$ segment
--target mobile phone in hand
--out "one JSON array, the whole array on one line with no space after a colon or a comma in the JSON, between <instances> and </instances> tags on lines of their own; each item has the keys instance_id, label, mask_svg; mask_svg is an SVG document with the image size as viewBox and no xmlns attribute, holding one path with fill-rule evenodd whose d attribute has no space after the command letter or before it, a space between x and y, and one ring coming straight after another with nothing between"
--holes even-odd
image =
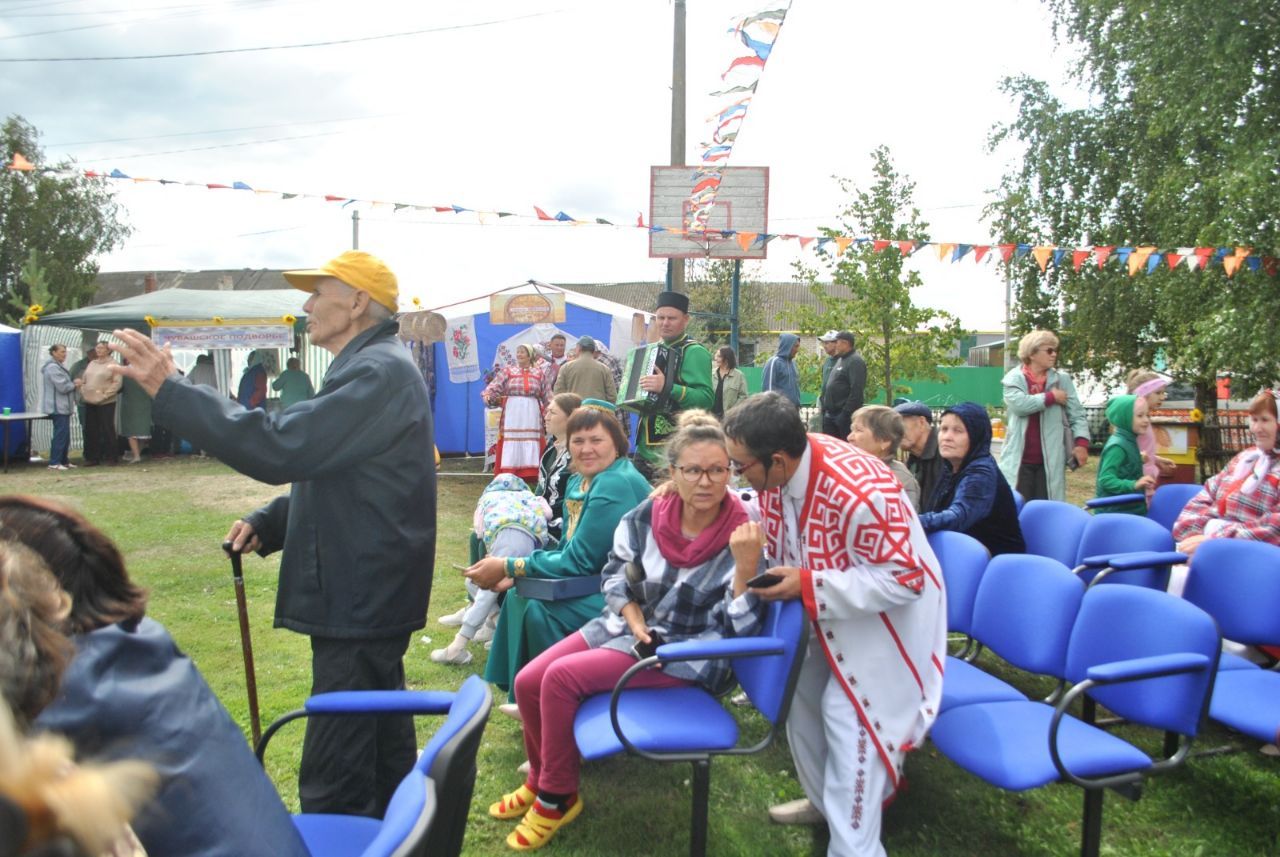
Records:
<instances>
[{"instance_id":1,"label":"mobile phone in hand","mask_svg":"<svg viewBox=\"0 0 1280 857\"><path fill-rule=\"evenodd\" d=\"M764 572L746 582L746 586L750 588L766 588L771 587L783 581L784 578L780 575L770 572Z\"/></svg>"},{"instance_id":2,"label":"mobile phone in hand","mask_svg":"<svg viewBox=\"0 0 1280 857\"><path fill-rule=\"evenodd\" d=\"M638 640L632 648L633 653L639 661L654 656L657 647L664 645L666 641L657 631L650 629L648 633L651 641L648 643Z\"/></svg>"}]
</instances>

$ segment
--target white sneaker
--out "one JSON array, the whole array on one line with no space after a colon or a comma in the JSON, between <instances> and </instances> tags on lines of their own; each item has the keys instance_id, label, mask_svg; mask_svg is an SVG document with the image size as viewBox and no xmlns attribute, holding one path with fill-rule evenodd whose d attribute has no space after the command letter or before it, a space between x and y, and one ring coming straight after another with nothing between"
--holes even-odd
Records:
<instances>
[{"instance_id":1,"label":"white sneaker","mask_svg":"<svg viewBox=\"0 0 1280 857\"><path fill-rule=\"evenodd\" d=\"M471 662L472 656L466 647L465 642L458 647L456 640L446 648L433 650L429 656L432 662L456 665L464 665Z\"/></svg>"},{"instance_id":2,"label":"white sneaker","mask_svg":"<svg viewBox=\"0 0 1280 857\"><path fill-rule=\"evenodd\" d=\"M786 825L814 825L825 823L825 818L821 813L808 799L804 798L788 802L770 807L768 812L771 820L776 823Z\"/></svg>"},{"instance_id":3,"label":"white sneaker","mask_svg":"<svg viewBox=\"0 0 1280 857\"><path fill-rule=\"evenodd\" d=\"M530 762L526 760L516 768L517 772L521 774L528 775L530 771L531 767Z\"/></svg>"},{"instance_id":4,"label":"white sneaker","mask_svg":"<svg viewBox=\"0 0 1280 857\"><path fill-rule=\"evenodd\" d=\"M522 716L516 703L505 703L498 706L499 712L518 721L522 722Z\"/></svg>"},{"instance_id":5,"label":"white sneaker","mask_svg":"<svg viewBox=\"0 0 1280 857\"><path fill-rule=\"evenodd\" d=\"M475 642L486 643L491 642L496 632L496 617L491 617L486 620L476 632L473 638Z\"/></svg>"},{"instance_id":6,"label":"white sneaker","mask_svg":"<svg viewBox=\"0 0 1280 857\"><path fill-rule=\"evenodd\" d=\"M457 627L462 625L463 619L470 606L471 605L467 604L457 611L441 617L437 620L439 624L449 627Z\"/></svg>"}]
</instances>

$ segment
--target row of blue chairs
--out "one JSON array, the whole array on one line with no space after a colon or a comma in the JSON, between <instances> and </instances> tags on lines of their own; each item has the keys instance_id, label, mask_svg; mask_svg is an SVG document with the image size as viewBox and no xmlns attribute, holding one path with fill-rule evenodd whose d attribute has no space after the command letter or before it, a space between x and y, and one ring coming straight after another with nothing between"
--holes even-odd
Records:
<instances>
[{"instance_id":1,"label":"row of blue chairs","mask_svg":"<svg viewBox=\"0 0 1280 857\"><path fill-rule=\"evenodd\" d=\"M1146 777L1181 765L1206 716L1261 741L1275 741L1280 725L1280 674L1220 651L1220 636L1252 644L1280 641L1280 548L1255 542L1220 539L1204 543L1193 558L1183 599L1143 586L1096 586L1054 558L1022 554L989 558L980 544L960 533L934 533L930 537L947 582L949 630L965 635L968 645L947 661L941 712L931 734L937 748L963 768L1000 787L1018 792L1063 780L1083 787L1085 796L1082 855L1099 853L1104 788L1136 789ZM1097 702L1131 722L1165 731L1164 758L1155 759L1093 724ZM977 666L977 658L985 647L1020 671L1054 679L1057 687L1044 702L1030 700L1018 689ZM1187 560L1174 552L1129 559L1108 558L1114 566L1139 568ZM1082 699L1080 720L1066 712ZM1127 575L1116 574L1110 582L1123 582Z\"/></svg>"}]
</instances>

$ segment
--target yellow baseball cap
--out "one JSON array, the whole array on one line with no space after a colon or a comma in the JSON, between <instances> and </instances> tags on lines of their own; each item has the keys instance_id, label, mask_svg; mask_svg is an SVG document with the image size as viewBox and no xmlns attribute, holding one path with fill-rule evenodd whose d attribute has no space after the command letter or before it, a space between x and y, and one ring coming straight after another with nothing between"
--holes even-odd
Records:
<instances>
[{"instance_id":1,"label":"yellow baseball cap","mask_svg":"<svg viewBox=\"0 0 1280 857\"><path fill-rule=\"evenodd\" d=\"M367 292L374 301L394 312L398 311L398 283L394 274L381 259L363 251L349 250L326 263L320 269L287 271L282 273L288 283L295 288L309 292L315 292L318 280L330 277L334 278L353 288Z\"/></svg>"}]
</instances>

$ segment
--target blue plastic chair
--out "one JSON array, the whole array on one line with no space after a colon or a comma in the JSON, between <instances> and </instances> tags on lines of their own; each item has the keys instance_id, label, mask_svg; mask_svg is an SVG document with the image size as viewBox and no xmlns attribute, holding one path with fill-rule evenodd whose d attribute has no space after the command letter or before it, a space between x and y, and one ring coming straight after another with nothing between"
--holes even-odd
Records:
<instances>
[{"instance_id":1,"label":"blue plastic chair","mask_svg":"<svg viewBox=\"0 0 1280 857\"><path fill-rule=\"evenodd\" d=\"M1207 540L1200 545L1192 559L1183 597L1215 617L1224 638L1251 645L1280 643L1280 547L1260 542L1224 538ZM1266 743L1280 741L1280 672L1264 669L1243 658L1223 653L1209 710L1211 718L1239 732Z\"/></svg>"},{"instance_id":2,"label":"blue plastic chair","mask_svg":"<svg viewBox=\"0 0 1280 857\"><path fill-rule=\"evenodd\" d=\"M990 559L990 555L985 546L970 536L956 531L939 530L928 535L928 540L941 567L945 585L947 613L947 626L949 634L960 634L966 637L965 646L957 657L968 659L971 654L975 654L971 630L974 601L982 575Z\"/></svg>"},{"instance_id":3,"label":"blue plastic chair","mask_svg":"<svg viewBox=\"0 0 1280 857\"><path fill-rule=\"evenodd\" d=\"M1054 559L1069 567L1075 567L1080 539L1090 519L1089 514L1076 506L1061 501L1045 500L1032 500L1027 502L1019 514L1019 522L1026 546L1026 553Z\"/></svg>"},{"instance_id":4,"label":"blue plastic chair","mask_svg":"<svg viewBox=\"0 0 1280 857\"><path fill-rule=\"evenodd\" d=\"M1010 488L1014 499L1016 511L1020 513L1026 503L1025 499L1016 488Z\"/></svg>"},{"instance_id":5,"label":"blue plastic chair","mask_svg":"<svg viewBox=\"0 0 1280 857\"><path fill-rule=\"evenodd\" d=\"M1202 490L1202 486L1192 483L1168 483L1157 487L1148 506L1146 517L1171 531L1176 520L1187 503ZM1093 509L1145 500L1145 495L1141 493L1134 493L1102 498L1094 498L1086 502L1086 508Z\"/></svg>"},{"instance_id":6,"label":"blue plastic chair","mask_svg":"<svg viewBox=\"0 0 1280 857\"><path fill-rule=\"evenodd\" d=\"M575 741L587 761L626 751L657 762L690 762L693 768L690 854L698 857L706 851L711 758L717 755L742 755L765 749L784 725L806 648L809 623L799 599L770 604L761 636L670 643L657 648L655 656L639 661L621 677L611 694L597 694L582 702L575 719ZM697 687L627 690L627 684L636 673L665 662L731 658L738 683L771 726L764 738L750 746L738 747L738 722L713 695Z\"/></svg>"},{"instance_id":7,"label":"blue plastic chair","mask_svg":"<svg viewBox=\"0 0 1280 857\"><path fill-rule=\"evenodd\" d=\"M1168 584L1170 562L1177 561L1171 534L1166 528L1143 516L1113 514L1090 517L1082 534L1075 563L1075 571L1088 583L1098 582L1123 583L1164 591ZM1148 561L1135 563L1133 555L1144 554ZM1121 565L1112 562L1127 555L1130 562Z\"/></svg>"},{"instance_id":8,"label":"blue plastic chair","mask_svg":"<svg viewBox=\"0 0 1280 857\"><path fill-rule=\"evenodd\" d=\"M455 857L461 852L476 773L476 756L492 702L488 686L479 676L472 675L456 693L429 691L353 691L319 694L308 699L303 708L280 717L265 731L256 749L260 761L272 736L286 723L308 716L357 716L403 714L447 714L447 718L425 746L413 768L396 789L383 819L331 814L295 814L295 824L312 857L418 857L425 855Z\"/></svg>"},{"instance_id":9,"label":"blue plastic chair","mask_svg":"<svg viewBox=\"0 0 1280 857\"><path fill-rule=\"evenodd\" d=\"M1008 554L992 558L983 575L974 602L971 628L974 639L1010 664L1025 671L1064 680L1067 645L1085 587L1082 581L1065 566L1055 560L1027 555ZM944 671L943 694L939 710L943 712L967 705L1000 701L1026 701L1026 696L1011 685L970 662L948 657Z\"/></svg>"},{"instance_id":10,"label":"blue plastic chair","mask_svg":"<svg viewBox=\"0 0 1280 857\"><path fill-rule=\"evenodd\" d=\"M1054 706L1032 701L1004 701L960 706L939 714L930 734L936 747L959 766L998 787L1018 792L1060 781L1071 782L1085 790L1080 854L1093 857L1099 853L1105 788L1115 788L1136 797L1136 786L1146 777L1176 768L1184 761L1205 719L1221 642L1213 618L1193 605L1164 593L1133 586L1099 586L1085 593L1067 648L1066 673L1075 684ZM1117 736L1065 713L1081 697L1105 706L1133 723L1177 735L1176 744L1159 760ZM993 574L990 567L983 585Z\"/></svg>"}]
</instances>

